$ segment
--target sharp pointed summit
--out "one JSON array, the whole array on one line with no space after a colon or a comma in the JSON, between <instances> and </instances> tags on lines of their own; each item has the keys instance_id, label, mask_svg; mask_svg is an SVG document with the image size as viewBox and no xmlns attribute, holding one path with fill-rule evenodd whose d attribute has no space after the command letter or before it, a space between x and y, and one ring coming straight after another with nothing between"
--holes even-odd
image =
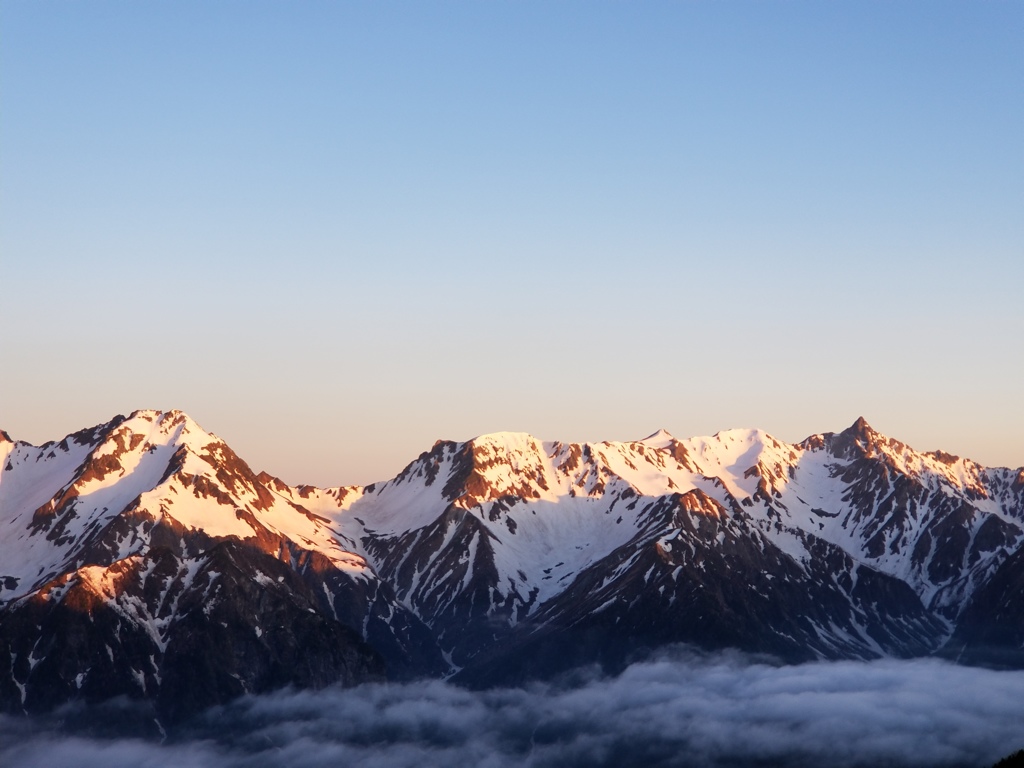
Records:
<instances>
[{"instance_id":1,"label":"sharp pointed summit","mask_svg":"<svg viewBox=\"0 0 1024 768\"><path fill-rule=\"evenodd\" d=\"M875 432L864 417L861 416L856 419L854 423L843 432L845 433L866 438L875 433Z\"/></svg>"},{"instance_id":2,"label":"sharp pointed summit","mask_svg":"<svg viewBox=\"0 0 1024 768\"><path fill-rule=\"evenodd\" d=\"M832 446L837 455L846 458L853 458L875 449L886 442L886 438L872 428L865 418L862 416L857 418L855 422L844 430L831 436Z\"/></svg>"},{"instance_id":3,"label":"sharp pointed summit","mask_svg":"<svg viewBox=\"0 0 1024 768\"><path fill-rule=\"evenodd\" d=\"M840 434L848 438L856 441L865 446L869 445L877 438L881 436L867 421L863 416L857 418L854 423Z\"/></svg>"}]
</instances>

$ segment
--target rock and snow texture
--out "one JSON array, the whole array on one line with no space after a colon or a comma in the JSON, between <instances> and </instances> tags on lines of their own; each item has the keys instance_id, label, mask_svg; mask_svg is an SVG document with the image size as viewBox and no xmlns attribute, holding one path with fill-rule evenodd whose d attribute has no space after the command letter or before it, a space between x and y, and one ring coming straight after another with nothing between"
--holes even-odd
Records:
<instances>
[{"instance_id":1,"label":"rock and snow texture","mask_svg":"<svg viewBox=\"0 0 1024 768\"><path fill-rule=\"evenodd\" d=\"M522 433L497 433L461 443L439 441L393 479L362 488L293 488L266 474L255 474L229 447L180 412L141 411L40 447L0 438L0 659L0 707L8 711L41 710L75 698L96 699L121 694L154 700L165 717L178 717L246 691L380 677L461 673L467 681L514 681L596 661L613 667L639 651L675 641L764 652L788 659L912 656L942 651L981 661L1022 666L1024 470L991 469L941 453L921 453L879 434L861 419L844 432L818 435L791 446L757 430L733 430L681 441L662 430L639 442L547 443ZM217 645L224 657L210 666L206 644Z\"/></svg>"},{"instance_id":2,"label":"rock and snow texture","mask_svg":"<svg viewBox=\"0 0 1024 768\"><path fill-rule=\"evenodd\" d=\"M248 692L290 684L319 685L384 677L385 663L393 671L444 670L444 662L426 627L395 600L366 563L325 519L276 492L274 478L254 474L227 446L180 412L141 411L40 447L8 442L0 446L0 601L0 659L10 660L6 674L0 673L0 701L6 711L39 711L73 698L101 699L116 695L143 696L156 701L170 718Z\"/></svg>"}]
</instances>

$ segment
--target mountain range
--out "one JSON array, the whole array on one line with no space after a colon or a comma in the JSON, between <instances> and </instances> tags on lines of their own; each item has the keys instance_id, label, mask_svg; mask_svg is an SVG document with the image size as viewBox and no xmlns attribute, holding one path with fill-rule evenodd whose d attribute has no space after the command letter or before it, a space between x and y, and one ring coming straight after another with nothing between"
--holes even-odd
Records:
<instances>
[{"instance_id":1,"label":"mountain range","mask_svg":"<svg viewBox=\"0 0 1024 768\"><path fill-rule=\"evenodd\" d=\"M678 439L662 430L638 442L548 443L522 433L491 433L466 442L439 441L392 479L363 487L294 487L250 467L223 442L180 411L138 411L37 447L0 434L0 712L40 714L74 701L90 704L126 696L166 725L241 695L278 689L443 676L471 686L507 685L555 677L590 664L612 673L657 648L682 643L706 649L735 648L785 662L940 655L964 663L1024 669L1024 469L989 468L942 452L922 453L875 431L862 419L839 433L822 433L790 445L758 430L728 430L709 437Z\"/></svg>"}]
</instances>

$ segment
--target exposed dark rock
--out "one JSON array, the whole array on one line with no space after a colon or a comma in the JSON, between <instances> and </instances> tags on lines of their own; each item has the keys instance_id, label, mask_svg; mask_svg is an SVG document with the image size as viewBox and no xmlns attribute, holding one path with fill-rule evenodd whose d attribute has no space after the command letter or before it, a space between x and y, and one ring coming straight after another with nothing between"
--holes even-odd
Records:
<instances>
[{"instance_id":1,"label":"exposed dark rock","mask_svg":"<svg viewBox=\"0 0 1024 768\"><path fill-rule=\"evenodd\" d=\"M1024 550L1019 550L1007 558L987 582L978 588L959 618L954 633L943 649L943 655L959 662L1001 668L1024 668Z\"/></svg>"}]
</instances>

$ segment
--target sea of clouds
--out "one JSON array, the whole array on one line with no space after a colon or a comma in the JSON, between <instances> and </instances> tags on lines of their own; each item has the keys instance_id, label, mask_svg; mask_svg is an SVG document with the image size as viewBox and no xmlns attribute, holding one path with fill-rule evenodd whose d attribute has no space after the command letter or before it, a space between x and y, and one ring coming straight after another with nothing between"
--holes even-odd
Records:
<instances>
[{"instance_id":1,"label":"sea of clouds","mask_svg":"<svg viewBox=\"0 0 1024 768\"><path fill-rule=\"evenodd\" d=\"M936 660L813 663L795 666L779 666L733 654L706 656L679 651L633 665L617 677L580 674L568 683L473 692L442 681L367 685L352 689L283 692L247 698L207 714L194 727L161 743L136 739L104 739L70 734L53 724L0 717L0 765L97 768L144 767L259 768L275 766L506 766L690 766L697 768L749 766L928 766L987 766L1024 746L1024 672L993 671L959 666Z\"/></svg>"}]
</instances>

